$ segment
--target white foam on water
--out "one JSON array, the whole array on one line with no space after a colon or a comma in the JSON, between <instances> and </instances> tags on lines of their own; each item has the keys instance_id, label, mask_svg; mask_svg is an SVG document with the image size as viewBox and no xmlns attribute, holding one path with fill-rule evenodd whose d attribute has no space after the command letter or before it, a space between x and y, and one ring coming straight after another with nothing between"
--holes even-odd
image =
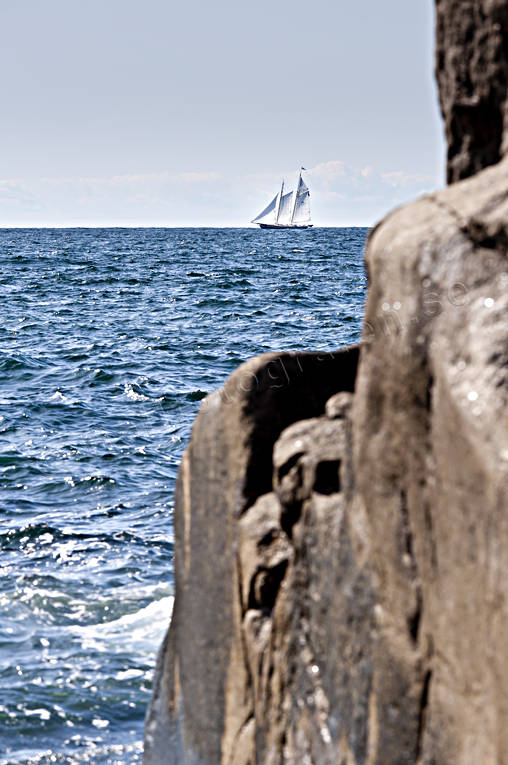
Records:
<instances>
[{"instance_id":1,"label":"white foam on water","mask_svg":"<svg viewBox=\"0 0 508 765\"><path fill-rule=\"evenodd\" d=\"M127 653L132 656L137 655L152 655L158 650L169 625L173 608L174 596L170 595L155 601L133 613L127 614L109 622L82 626L71 627L70 631L81 641L82 650L92 650L103 653Z\"/></svg>"},{"instance_id":2,"label":"white foam on water","mask_svg":"<svg viewBox=\"0 0 508 765\"><path fill-rule=\"evenodd\" d=\"M143 746L141 741L125 744L102 745L93 741L89 741L82 751L71 754L58 754L48 749L36 753L32 750L18 749L10 754L9 759L3 759L0 753L0 765L50 765L55 762L64 765L80 765L84 762L88 765L123 765L141 763Z\"/></svg>"},{"instance_id":3,"label":"white foam on water","mask_svg":"<svg viewBox=\"0 0 508 765\"><path fill-rule=\"evenodd\" d=\"M49 400L66 400L65 396L60 392L62 391L57 390L50 398Z\"/></svg>"},{"instance_id":4,"label":"white foam on water","mask_svg":"<svg viewBox=\"0 0 508 765\"><path fill-rule=\"evenodd\" d=\"M134 390L131 384L125 382L124 389L124 394L130 399L134 401L146 401L150 398L145 395Z\"/></svg>"}]
</instances>

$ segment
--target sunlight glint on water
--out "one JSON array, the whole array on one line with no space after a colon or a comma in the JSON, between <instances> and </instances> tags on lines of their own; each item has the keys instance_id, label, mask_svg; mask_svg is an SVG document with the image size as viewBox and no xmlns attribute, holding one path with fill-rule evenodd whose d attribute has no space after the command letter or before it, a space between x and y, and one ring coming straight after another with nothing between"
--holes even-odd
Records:
<instances>
[{"instance_id":1,"label":"sunlight glint on water","mask_svg":"<svg viewBox=\"0 0 508 765\"><path fill-rule=\"evenodd\" d=\"M1 545L0 600L3 615L0 631L0 763L140 763L144 716L150 693L156 652L167 627L172 605L172 495L178 464L201 398L220 385L236 366L254 354L270 350L308 349L329 350L358 340L366 286L361 255L366 229L324 229L272 232L253 230L172 229L0 230L2 321L0 327L0 470Z\"/></svg>"}]
</instances>

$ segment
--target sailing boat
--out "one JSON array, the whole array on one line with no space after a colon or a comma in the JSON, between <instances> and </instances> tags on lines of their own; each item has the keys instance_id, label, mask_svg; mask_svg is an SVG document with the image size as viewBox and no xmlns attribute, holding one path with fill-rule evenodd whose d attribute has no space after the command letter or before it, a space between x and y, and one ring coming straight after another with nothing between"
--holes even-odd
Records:
<instances>
[{"instance_id":1,"label":"sailing boat","mask_svg":"<svg viewBox=\"0 0 508 765\"><path fill-rule=\"evenodd\" d=\"M280 192L276 195L265 209L251 222L257 224L263 229L282 229L293 228L304 229L312 227L310 215L310 192L303 179L300 170L296 192L284 193L284 181L282 184Z\"/></svg>"}]
</instances>

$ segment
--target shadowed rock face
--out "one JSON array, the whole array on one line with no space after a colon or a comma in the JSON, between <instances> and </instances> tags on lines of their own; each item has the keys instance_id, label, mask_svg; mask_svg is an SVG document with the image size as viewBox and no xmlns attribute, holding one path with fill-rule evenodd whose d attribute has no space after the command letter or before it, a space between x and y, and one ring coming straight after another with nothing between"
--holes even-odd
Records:
<instances>
[{"instance_id":1,"label":"shadowed rock face","mask_svg":"<svg viewBox=\"0 0 508 765\"><path fill-rule=\"evenodd\" d=\"M436 0L437 21L436 74L439 86L441 107L444 119L448 144L447 178L449 183L468 177L488 166L496 163L508 152L507 97L508 69L508 48L506 37L508 26L508 3L504 0Z\"/></svg>"},{"instance_id":2,"label":"shadowed rock face","mask_svg":"<svg viewBox=\"0 0 508 765\"><path fill-rule=\"evenodd\" d=\"M179 471L175 511L175 612L160 655L146 729L145 765L508 765L508 473L508 158L503 159L505 104L504 55L508 25L500 28L506 3L438 0L438 74L450 145L449 178L470 177L393 213L371 232L366 252L369 283L362 347L331 354L286 354L257 357L238 369L222 388L203 402Z\"/></svg>"},{"instance_id":3,"label":"shadowed rock face","mask_svg":"<svg viewBox=\"0 0 508 765\"><path fill-rule=\"evenodd\" d=\"M244 726L242 703L230 705L237 689L242 700L247 695L248 671L241 649L243 644L241 588L237 557L241 524L259 498L270 496L273 488L272 449L281 432L292 422L324 413L326 401L337 391L353 391L358 362L358 347L331 354L269 354L251 360L238 369L228 380L225 386L203 402L179 471L175 501L175 607L171 627L159 657L154 692L146 728L145 763L218 763L228 750L237 750L236 738ZM266 572L252 583L253 598L275 602L286 564L282 559L277 565L265 566ZM286 534L281 532L281 546Z\"/></svg>"}]
</instances>

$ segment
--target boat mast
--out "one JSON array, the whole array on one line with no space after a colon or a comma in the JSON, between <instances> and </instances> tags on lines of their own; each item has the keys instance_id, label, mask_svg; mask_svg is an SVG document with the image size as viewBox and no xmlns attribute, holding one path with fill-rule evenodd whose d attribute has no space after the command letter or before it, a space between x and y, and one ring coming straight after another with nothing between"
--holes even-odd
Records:
<instances>
[{"instance_id":1,"label":"boat mast","mask_svg":"<svg viewBox=\"0 0 508 765\"><path fill-rule=\"evenodd\" d=\"M282 181L281 190L279 194L279 197L276 208L275 221L275 223L278 223L280 209L281 201L283 195L284 185L284 180Z\"/></svg>"},{"instance_id":2,"label":"boat mast","mask_svg":"<svg viewBox=\"0 0 508 765\"><path fill-rule=\"evenodd\" d=\"M296 189L294 193L294 197L292 206L292 210L290 222L291 226L293 223L294 217L298 195L301 179L301 172L300 170L299 177Z\"/></svg>"}]
</instances>

